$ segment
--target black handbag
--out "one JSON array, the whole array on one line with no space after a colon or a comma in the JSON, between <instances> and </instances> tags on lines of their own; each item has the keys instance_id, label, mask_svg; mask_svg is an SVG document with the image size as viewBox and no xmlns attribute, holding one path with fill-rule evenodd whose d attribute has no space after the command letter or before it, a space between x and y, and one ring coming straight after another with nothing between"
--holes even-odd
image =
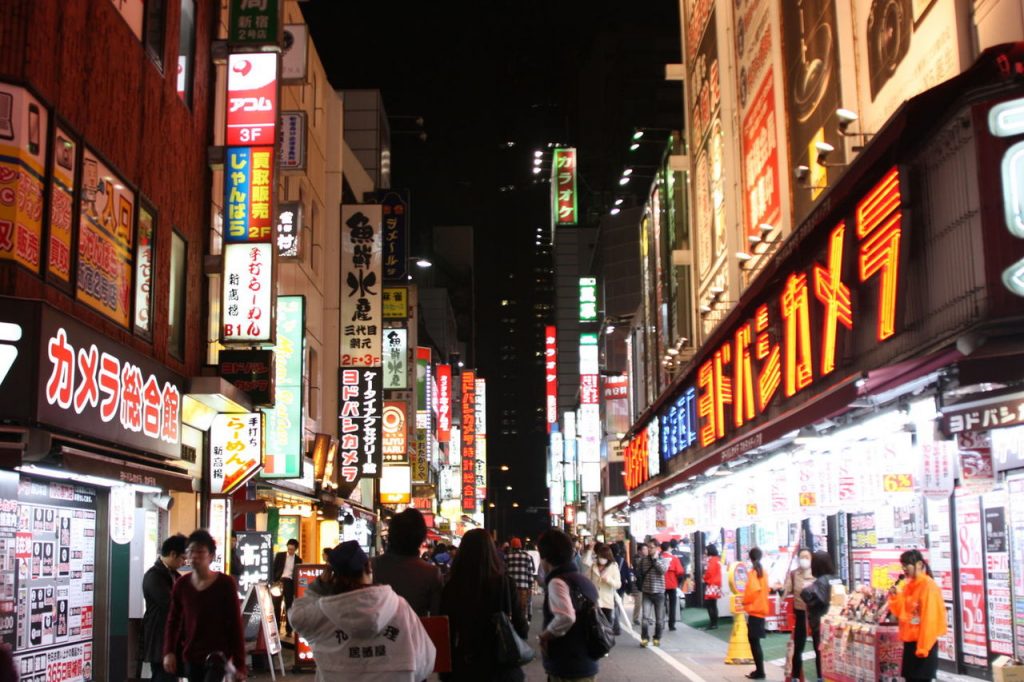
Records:
<instances>
[{"instance_id":1,"label":"black handbag","mask_svg":"<svg viewBox=\"0 0 1024 682\"><path fill-rule=\"evenodd\" d=\"M573 606L576 613L576 625L582 628L587 655L593 660L597 660L608 655L615 644L615 637L613 627L596 603L585 595L575 583L570 583L571 595L575 597Z\"/></svg>"},{"instance_id":2,"label":"black handbag","mask_svg":"<svg viewBox=\"0 0 1024 682\"><path fill-rule=\"evenodd\" d=\"M511 602L507 581L503 580L499 586L503 594L499 610L492 615L492 621L495 637L495 659L499 666L511 668L525 665L532 661L536 655L534 650L516 632L510 620Z\"/></svg>"}]
</instances>

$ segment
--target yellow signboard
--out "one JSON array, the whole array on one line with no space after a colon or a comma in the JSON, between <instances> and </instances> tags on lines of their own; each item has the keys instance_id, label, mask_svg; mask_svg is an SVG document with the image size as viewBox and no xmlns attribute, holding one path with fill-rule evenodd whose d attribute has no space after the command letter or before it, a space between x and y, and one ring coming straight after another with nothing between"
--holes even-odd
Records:
<instances>
[{"instance_id":1,"label":"yellow signboard","mask_svg":"<svg viewBox=\"0 0 1024 682\"><path fill-rule=\"evenodd\" d=\"M408 287L384 287L382 291L382 297L383 319L404 319L408 318Z\"/></svg>"},{"instance_id":2,"label":"yellow signboard","mask_svg":"<svg viewBox=\"0 0 1024 682\"><path fill-rule=\"evenodd\" d=\"M0 83L0 259L13 261L35 273L39 273L44 199L44 185L49 123L47 109L23 88Z\"/></svg>"}]
</instances>

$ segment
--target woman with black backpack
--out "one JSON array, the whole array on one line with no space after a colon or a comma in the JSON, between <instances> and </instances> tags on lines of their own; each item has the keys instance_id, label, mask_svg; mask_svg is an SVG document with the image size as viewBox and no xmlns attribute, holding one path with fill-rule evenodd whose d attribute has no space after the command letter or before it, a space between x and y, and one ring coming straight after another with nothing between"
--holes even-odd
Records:
<instances>
[{"instance_id":1,"label":"woman with black backpack","mask_svg":"<svg viewBox=\"0 0 1024 682\"><path fill-rule=\"evenodd\" d=\"M835 568L830 554L825 551L815 551L811 558L811 571L814 581L800 592L800 596L806 607L807 618L814 649L817 675L818 681L822 680L822 671L820 647L821 620L828 610L831 600L832 585L839 581L835 574ZM799 667L795 667L791 677L798 680L802 669L802 660Z\"/></svg>"}]
</instances>

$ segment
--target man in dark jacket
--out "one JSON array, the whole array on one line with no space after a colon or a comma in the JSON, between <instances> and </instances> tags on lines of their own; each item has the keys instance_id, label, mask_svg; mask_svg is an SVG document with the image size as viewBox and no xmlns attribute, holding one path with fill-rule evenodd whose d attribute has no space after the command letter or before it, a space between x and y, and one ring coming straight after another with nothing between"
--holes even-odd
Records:
<instances>
[{"instance_id":1,"label":"man in dark jacket","mask_svg":"<svg viewBox=\"0 0 1024 682\"><path fill-rule=\"evenodd\" d=\"M409 508L394 516L389 523L387 552L371 560L374 584L391 586L394 591L408 602L418 616L438 615L440 611L442 579L438 566L420 559L420 548L426 538L427 528L422 513L415 509Z\"/></svg>"},{"instance_id":2,"label":"man in dark jacket","mask_svg":"<svg viewBox=\"0 0 1024 682\"><path fill-rule=\"evenodd\" d=\"M274 598L275 615L280 619L282 597L284 602L285 610L286 635L291 635L292 630L287 618L287 611L291 608L295 593L295 587L297 580L298 568L302 561L301 556L297 555L298 543L297 539L292 538L287 541L286 552L279 552L274 556L272 582L281 582L282 596Z\"/></svg>"},{"instance_id":3,"label":"man in dark jacket","mask_svg":"<svg viewBox=\"0 0 1024 682\"><path fill-rule=\"evenodd\" d=\"M577 621L576 607L579 593L597 603L597 591L593 584L578 571L573 560L574 550L572 539L560 529L552 528L541 535L537 542L542 565L545 571L544 628L539 637L545 671L550 679L567 680L578 682L593 682L598 672L598 663L587 654L586 637L582 624Z\"/></svg>"},{"instance_id":4,"label":"man in dark jacket","mask_svg":"<svg viewBox=\"0 0 1024 682\"><path fill-rule=\"evenodd\" d=\"M143 590L146 606L143 622L145 660L150 663L152 674L151 680L177 682L177 676L166 673L163 667L163 659L164 631L168 613L172 588L179 576L178 569L185 563L186 538L182 533L168 537L162 544L161 555L145 573L143 581Z\"/></svg>"}]
</instances>

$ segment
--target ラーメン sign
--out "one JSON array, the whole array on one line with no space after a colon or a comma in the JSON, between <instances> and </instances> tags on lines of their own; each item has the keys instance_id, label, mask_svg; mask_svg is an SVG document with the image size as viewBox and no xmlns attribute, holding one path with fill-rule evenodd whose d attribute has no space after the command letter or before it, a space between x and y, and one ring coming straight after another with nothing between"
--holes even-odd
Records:
<instances>
[{"instance_id":1,"label":"\u30e9\u30fc\u30e1\u30f3 sign","mask_svg":"<svg viewBox=\"0 0 1024 682\"><path fill-rule=\"evenodd\" d=\"M298 478L302 475L303 431L302 425L304 396L302 388L302 378L304 373L305 327L305 298L301 296L280 296L277 300L277 330L275 351L275 380L276 400L273 408L265 409L266 421L266 438L263 478Z\"/></svg>"},{"instance_id":2,"label":"\u30e9\u30fc\u30e1\u30f3 sign","mask_svg":"<svg viewBox=\"0 0 1024 682\"><path fill-rule=\"evenodd\" d=\"M219 414L215 416L210 428L210 476L211 494L228 494L237 489L252 477L261 467L262 447L263 443L262 430L263 413L241 413L237 414Z\"/></svg>"},{"instance_id":3,"label":"\u30e9\u30fc\u30e1\u30f3 sign","mask_svg":"<svg viewBox=\"0 0 1024 682\"><path fill-rule=\"evenodd\" d=\"M272 277L273 244L269 243L225 243L223 250L224 273L223 280L221 340L225 342L268 342L273 340L272 308L274 284Z\"/></svg>"},{"instance_id":4,"label":"\u30e9\u30fc\u30e1\u30f3 sign","mask_svg":"<svg viewBox=\"0 0 1024 682\"><path fill-rule=\"evenodd\" d=\"M552 176L553 208L554 224L558 226L575 225L578 221L577 186L577 157L575 148L557 148L553 150L552 165Z\"/></svg>"}]
</instances>

